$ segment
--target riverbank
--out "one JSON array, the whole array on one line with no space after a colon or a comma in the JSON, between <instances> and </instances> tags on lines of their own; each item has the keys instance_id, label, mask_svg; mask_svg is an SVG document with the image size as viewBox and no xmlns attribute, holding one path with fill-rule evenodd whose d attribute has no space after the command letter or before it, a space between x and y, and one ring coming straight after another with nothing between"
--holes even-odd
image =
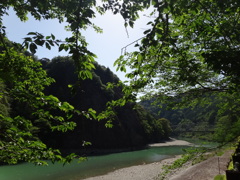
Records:
<instances>
[{"instance_id":1,"label":"riverbank","mask_svg":"<svg viewBox=\"0 0 240 180\"><path fill-rule=\"evenodd\" d=\"M149 164L138 165L120 169L109 173L105 175L87 178L86 180L135 180L151 180L156 179L161 172L164 165L167 165L172 163L176 160L182 156L179 155L172 158L162 160L162 161ZM155 147L172 146L188 146L192 145L192 144L186 141L181 140L177 140L172 138L170 140L165 142L152 144L148 145L151 147Z\"/></svg>"},{"instance_id":2,"label":"riverbank","mask_svg":"<svg viewBox=\"0 0 240 180\"><path fill-rule=\"evenodd\" d=\"M180 158L180 155L179 155L172 158L166 159L159 162L152 163L150 164L146 164L135 166L133 166L117 170L109 173L105 175L93 177L91 177L84 180L152 180L156 179L161 172L164 165L167 165L172 163L179 158Z\"/></svg>"},{"instance_id":3,"label":"riverbank","mask_svg":"<svg viewBox=\"0 0 240 180\"><path fill-rule=\"evenodd\" d=\"M192 146L193 144L187 141L174 139L175 138L171 138L167 141L166 141L159 143L150 144L147 146L152 147L157 147L172 146Z\"/></svg>"},{"instance_id":4,"label":"riverbank","mask_svg":"<svg viewBox=\"0 0 240 180\"><path fill-rule=\"evenodd\" d=\"M171 173L166 176L165 180L204 180L213 180L216 175L220 174L224 174L228 164L231 156L234 150L228 150L221 156L214 156L204 161L197 164L193 165L189 162L183 167L175 170ZM172 158L166 159L159 162L154 163L128 167L111 172L105 175L94 177L88 178L84 180L144 180L160 180L159 176L164 170L162 169L164 165L172 164L176 160L182 156L179 155ZM190 145L190 143L185 141L177 140L173 139L165 144L161 143L155 144L150 145L153 146L162 146L183 145Z\"/></svg>"},{"instance_id":5,"label":"riverbank","mask_svg":"<svg viewBox=\"0 0 240 180\"><path fill-rule=\"evenodd\" d=\"M178 140L173 138L169 138L169 140L164 141L157 143L150 144L143 146L138 147L134 147L115 149L91 149L91 148L83 150L72 149L64 150L66 151L62 150L63 154L68 154L71 152L75 152L76 154L83 155L83 154L88 157L91 156L98 156L115 153L127 152L134 151L143 150L149 147L157 147L172 146L176 146L174 145L181 146L189 146L193 145L192 143L182 140Z\"/></svg>"}]
</instances>

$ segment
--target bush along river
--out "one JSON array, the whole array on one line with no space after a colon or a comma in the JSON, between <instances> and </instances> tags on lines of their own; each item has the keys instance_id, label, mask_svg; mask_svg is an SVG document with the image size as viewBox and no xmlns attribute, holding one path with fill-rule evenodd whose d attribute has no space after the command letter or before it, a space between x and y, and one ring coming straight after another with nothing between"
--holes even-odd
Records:
<instances>
[{"instance_id":1,"label":"bush along river","mask_svg":"<svg viewBox=\"0 0 240 180\"><path fill-rule=\"evenodd\" d=\"M30 163L23 163L16 165L10 165L0 166L0 180L78 180L94 176L102 175L115 170L118 169L135 165L157 162L167 158L170 158L176 155L179 155L183 153L183 149L184 149L190 146L165 146L161 147L152 147L142 150L126 152L107 154L108 155L92 156L88 157L86 161L79 163L77 161L73 161L73 162L64 166L60 163L52 164L50 161L48 166L36 166Z\"/></svg>"}]
</instances>

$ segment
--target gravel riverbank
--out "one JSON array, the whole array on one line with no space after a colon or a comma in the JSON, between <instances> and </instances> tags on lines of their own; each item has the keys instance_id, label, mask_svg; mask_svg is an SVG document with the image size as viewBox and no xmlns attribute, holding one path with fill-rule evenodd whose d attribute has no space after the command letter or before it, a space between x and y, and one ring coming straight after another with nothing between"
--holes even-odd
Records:
<instances>
[{"instance_id":1,"label":"gravel riverbank","mask_svg":"<svg viewBox=\"0 0 240 180\"><path fill-rule=\"evenodd\" d=\"M228 150L221 156L215 156L195 165L191 165L191 163L189 163L183 167L175 170L172 173L168 174L165 180L213 180L216 175L220 174L224 174L228 164L231 156L233 152L232 150ZM128 167L111 172L105 175L93 177L85 179L86 180L159 180L159 174L163 173L162 166L173 163L177 159L182 156L178 155L173 158L166 159L159 162L154 163ZM190 145L192 144L186 141L172 139L170 141L163 143L152 144L148 146L162 146L183 145Z\"/></svg>"},{"instance_id":2,"label":"gravel riverbank","mask_svg":"<svg viewBox=\"0 0 240 180\"><path fill-rule=\"evenodd\" d=\"M152 163L150 164L146 164L134 166L129 167L116 170L105 175L88 178L84 180L151 180L156 179L159 174L162 170L163 165L169 164L173 163L176 159L180 158L180 155L179 155L172 158L166 159L159 162ZM171 139L172 140L162 143L150 144L149 146L155 147L158 146L158 147L165 146L171 146L175 145L179 146L192 145L189 142L181 140Z\"/></svg>"}]
</instances>

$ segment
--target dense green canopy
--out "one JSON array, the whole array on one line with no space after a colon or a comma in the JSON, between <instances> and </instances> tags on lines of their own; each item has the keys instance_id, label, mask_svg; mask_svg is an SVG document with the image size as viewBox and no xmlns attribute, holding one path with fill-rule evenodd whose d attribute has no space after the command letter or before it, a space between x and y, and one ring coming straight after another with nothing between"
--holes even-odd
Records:
<instances>
[{"instance_id":1,"label":"dense green canopy","mask_svg":"<svg viewBox=\"0 0 240 180\"><path fill-rule=\"evenodd\" d=\"M134 91L138 91L144 89L143 93L162 101L165 99L169 103L174 105L187 106L196 105L200 100L203 105L211 103L211 97L218 98L219 114L226 115L225 120L226 128L221 124L218 129L221 133L227 129L229 134L224 140L230 140L240 134L233 129L239 129L239 105L240 99L239 88L240 76L239 41L240 33L239 29L240 23L240 3L238 0L224 1L212 0L208 1L204 0L164 0L162 1L152 1L154 8L153 16L156 18L148 23L152 27L145 31L145 36L140 42L136 42L134 46L139 47L138 51L123 54L115 63L120 70L125 70L127 65L133 70L126 75L131 79L131 85ZM124 52L127 52L128 46L126 46Z\"/></svg>"},{"instance_id":2,"label":"dense green canopy","mask_svg":"<svg viewBox=\"0 0 240 180\"><path fill-rule=\"evenodd\" d=\"M30 119L41 119L50 123L53 130L66 131L74 128L75 123L68 121L73 113L81 113L76 110L68 102L61 102L54 96L46 96L43 92L46 86L55 81L46 76L46 72L41 69L40 63L33 60L32 56L26 56L25 49L35 54L38 46L43 46L49 49L53 46L58 46L60 51L67 50L75 63L79 78L83 79L92 78L92 69L94 69L95 53L88 51L86 39L82 38L81 30L91 26L98 32L102 30L91 22L97 12L103 13L108 10L121 14L125 21L125 26L134 26L134 22L138 17L138 12L152 6L153 10L152 15L154 19L148 23L151 27L145 31L145 37L134 46L140 47L138 51L123 54L115 63L117 69L125 71L127 65L133 70L125 76L131 79L129 85L122 88L126 95L122 98L108 103L109 107L96 118L101 119L111 116L113 107L124 105L128 100L135 99L136 93L143 89L157 97L170 99L175 103L174 98L181 94L185 102L189 105L194 104L197 96L205 100L209 92L215 93L221 100L219 113L226 113L226 118L221 119L222 123L226 120L238 122L239 106L239 74L240 64L239 60L240 24L240 0L130 0L126 1L102 0L97 4L96 0L40 0L6 0L0 3L0 90L0 103L4 108L0 115L0 153L1 161L13 163L22 160L43 163L40 159L45 158L55 160L62 160L60 152L47 148L34 134L37 128ZM21 47L15 44L9 45L6 36L6 31L2 19L11 6L22 21L26 21L28 12L37 20L57 18L61 22L66 21L68 25L67 29L72 32L72 36L62 40L57 40L53 34L45 37L37 32L29 32ZM9 117L9 99L36 111L30 115L26 112ZM58 109L63 112L59 114L49 114L48 109ZM95 117L95 112L91 109L88 113ZM63 160L68 161L76 155L72 155ZM238 135L235 130L232 136ZM127 52L127 45L123 51ZM231 119L233 113L236 118Z\"/></svg>"},{"instance_id":3,"label":"dense green canopy","mask_svg":"<svg viewBox=\"0 0 240 180\"><path fill-rule=\"evenodd\" d=\"M140 47L138 51L121 56L116 63L119 69L125 69L125 66L129 66L133 71L127 75L129 78L134 79L133 83L137 86L144 86L148 84L154 87L160 93L165 93L173 95L195 89L203 91L207 90L220 91L225 91L231 88L237 88L239 83L239 71L240 67L239 56L239 10L240 1L221 1L213 0L209 1L199 0L195 1L180 0L176 1L172 0L154 2L155 11L153 14L155 19L147 23L152 27L145 31L146 36L134 46ZM128 45L124 48L127 52Z\"/></svg>"},{"instance_id":4,"label":"dense green canopy","mask_svg":"<svg viewBox=\"0 0 240 180\"><path fill-rule=\"evenodd\" d=\"M102 30L91 22L97 12L101 14L110 9L114 14L120 13L125 20L125 26L129 25L133 27L134 21L138 16L137 11L142 10L144 7L149 6L149 2L127 1L122 2L114 1L99 1L100 5L94 0L85 1L83 0L45 0L41 1L35 0L8 0L0 3L0 89L0 101L2 109L0 116L0 162L15 163L19 161L27 161L39 164L45 164L44 159L59 160L65 163L77 156L73 154L63 158L59 151L49 148L38 138L37 133L39 131L38 122L45 122L54 131L61 131L63 132L74 129L76 123L70 120L74 113L90 119L97 118L97 120L108 119L106 126L111 127L111 122L114 115L113 108L114 102L108 104L112 105L96 117L96 111L91 108L87 111L78 111L73 106L66 102L61 102L57 97L50 95L45 95L44 88L55 81L51 78L47 77L47 73L41 67L40 62L35 61L34 57L39 45L50 49L54 46L58 46L59 51L66 50L72 58L75 64L79 79L93 78L92 72L96 55L88 50L86 41L80 32L88 27L93 27L97 33ZM58 19L60 23L64 21L69 25L65 28L72 33L72 36L59 41L52 33L45 37L38 32L29 32L21 45L9 42L6 36L7 32L2 20L3 15L8 15L9 8L13 9L20 20L27 21L28 15L32 15L36 20L47 19ZM15 115L10 109L8 101L15 105L14 109L20 107L26 107L26 111ZM126 101L124 100L119 104L123 105ZM30 55L26 50L30 51Z\"/></svg>"},{"instance_id":5,"label":"dense green canopy","mask_svg":"<svg viewBox=\"0 0 240 180\"><path fill-rule=\"evenodd\" d=\"M124 53L115 63L120 70L125 70L127 65L133 71L125 75L131 79L130 83L134 91L138 92L142 90L147 96L153 97L158 101L163 101L174 106L178 105L182 107L196 105L200 101L203 106L212 102L211 96L217 98L219 110L218 113L226 116L218 126L219 134L224 136L222 132L228 130L229 135L225 136L224 140L227 141L239 135L234 129L239 129L239 105L240 99L239 88L240 76L239 41L240 33L239 29L240 23L240 2L237 0L224 1L212 0L164 0L160 1L152 1L154 8L153 16L154 20L147 23L152 27L145 31L145 36L140 42L136 42L134 46L139 47L138 51L128 53L128 46L124 47Z\"/></svg>"}]
</instances>

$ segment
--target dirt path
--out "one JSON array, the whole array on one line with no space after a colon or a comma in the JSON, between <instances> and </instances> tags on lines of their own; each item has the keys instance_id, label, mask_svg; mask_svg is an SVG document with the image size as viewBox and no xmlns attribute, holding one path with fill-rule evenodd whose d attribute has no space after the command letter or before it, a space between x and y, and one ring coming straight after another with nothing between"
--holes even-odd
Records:
<instances>
[{"instance_id":1,"label":"dirt path","mask_svg":"<svg viewBox=\"0 0 240 180\"><path fill-rule=\"evenodd\" d=\"M204 161L193 166L191 166L183 170L183 169L176 172L172 176L167 178L169 180L213 180L216 175L221 174L225 174L225 170L226 170L231 156L233 152L232 150L228 150L221 156L215 156L208 159Z\"/></svg>"}]
</instances>

